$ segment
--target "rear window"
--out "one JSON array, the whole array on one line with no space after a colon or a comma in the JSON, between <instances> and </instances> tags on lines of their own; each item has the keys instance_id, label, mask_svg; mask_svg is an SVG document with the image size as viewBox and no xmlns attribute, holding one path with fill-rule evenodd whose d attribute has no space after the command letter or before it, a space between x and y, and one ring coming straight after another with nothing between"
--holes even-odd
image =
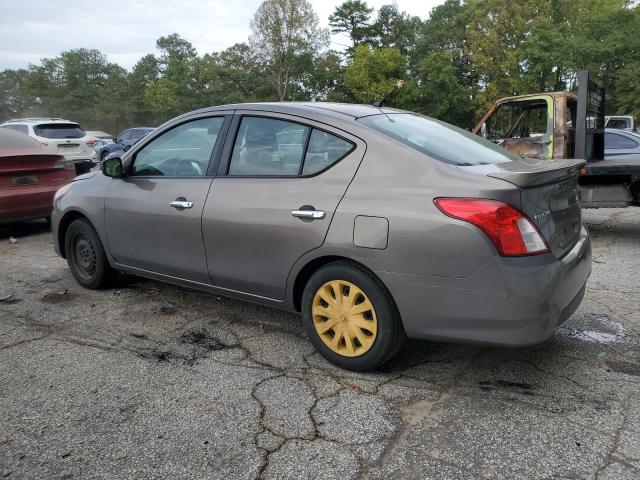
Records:
<instances>
[{"instance_id":1,"label":"rear window","mask_svg":"<svg viewBox=\"0 0 640 480\"><path fill-rule=\"evenodd\" d=\"M81 138L85 136L85 132L78 124L70 123L66 124L62 123L54 123L50 124L41 124L34 127L34 131L37 136L52 139L58 139Z\"/></svg>"},{"instance_id":2,"label":"rear window","mask_svg":"<svg viewBox=\"0 0 640 480\"><path fill-rule=\"evenodd\" d=\"M612 118L607 121L606 125L606 128L620 129L631 128L631 123L630 119L616 118Z\"/></svg>"},{"instance_id":3,"label":"rear window","mask_svg":"<svg viewBox=\"0 0 640 480\"><path fill-rule=\"evenodd\" d=\"M419 115L406 113L408 114L385 114L362 117L358 121L382 133L438 160L452 165L463 166L482 165L509 162L516 158L506 150L483 138L472 133L444 122Z\"/></svg>"},{"instance_id":4,"label":"rear window","mask_svg":"<svg viewBox=\"0 0 640 480\"><path fill-rule=\"evenodd\" d=\"M25 125L21 125L11 124L9 125L3 125L2 128L5 128L14 130L28 135L28 127Z\"/></svg>"}]
</instances>

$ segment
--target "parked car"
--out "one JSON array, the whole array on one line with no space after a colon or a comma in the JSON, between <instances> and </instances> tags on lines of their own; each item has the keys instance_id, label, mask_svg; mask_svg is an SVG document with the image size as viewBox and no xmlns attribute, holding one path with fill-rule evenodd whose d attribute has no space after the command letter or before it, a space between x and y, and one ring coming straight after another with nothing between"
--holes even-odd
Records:
<instances>
[{"instance_id":1,"label":"parked car","mask_svg":"<svg viewBox=\"0 0 640 480\"><path fill-rule=\"evenodd\" d=\"M144 138L149 134L149 132L136 139L125 145L121 145L121 147L114 150L109 153L105 152L105 155L102 156L103 160L116 157L122 157L127 151Z\"/></svg>"},{"instance_id":2,"label":"parked car","mask_svg":"<svg viewBox=\"0 0 640 480\"><path fill-rule=\"evenodd\" d=\"M58 189L72 180L75 175L73 163L66 161L63 155L50 152L37 141L24 134L11 129L0 129L0 223L4 223L33 218L50 218L53 205L53 196Z\"/></svg>"},{"instance_id":3,"label":"parked car","mask_svg":"<svg viewBox=\"0 0 640 480\"><path fill-rule=\"evenodd\" d=\"M125 130L112 140L113 142L103 146L98 153L98 158L102 161L110 154L114 152L124 152L140 139L149 133L154 130L154 128L148 127L138 127Z\"/></svg>"},{"instance_id":4,"label":"parked car","mask_svg":"<svg viewBox=\"0 0 640 480\"><path fill-rule=\"evenodd\" d=\"M399 350L405 337L518 346L542 342L575 311L582 300L591 266L590 238L582 223L578 194L578 171L585 163L580 160L549 161L523 159L467 131L411 112L370 106L324 103L272 103L213 107L185 114L156 129L122 156L103 161L100 171L83 176L57 192L52 220L56 251L67 259L72 274L84 288L104 288L122 271L301 313L312 344L329 360L346 369L367 370L383 364Z\"/></svg>"},{"instance_id":5,"label":"parked car","mask_svg":"<svg viewBox=\"0 0 640 480\"><path fill-rule=\"evenodd\" d=\"M606 128L605 131L605 159L636 159L640 160L640 134L635 133L630 131Z\"/></svg>"},{"instance_id":6,"label":"parked car","mask_svg":"<svg viewBox=\"0 0 640 480\"><path fill-rule=\"evenodd\" d=\"M102 147L108 144L113 143L113 136L105 132L99 131L86 131L87 135L90 139L89 144L93 143L93 147L96 154L96 158L100 158L100 151Z\"/></svg>"},{"instance_id":7,"label":"parked car","mask_svg":"<svg viewBox=\"0 0 640 480\"><path fill-rule=\"evenodd\" d=\"M77 123L59 118L26 118L11 120L0 124L0 128L11 129L26 134L39 142L51 153L62 154L66 159L74 162L77 174L87 173L96 163L96 156L89 138L83 128Z\"/></svg>"},{"instance_id":8,"label":"parked car","mask_svg":"<svg viewBox=\"0 0 640 480\"><path fill-rule=\"evenodd\" d=\"M629 115L619 115L615 116L605 116L605 128L616 129L630 131L636 131L635 120L633 116Z\"/></svg>"}]
</instances>

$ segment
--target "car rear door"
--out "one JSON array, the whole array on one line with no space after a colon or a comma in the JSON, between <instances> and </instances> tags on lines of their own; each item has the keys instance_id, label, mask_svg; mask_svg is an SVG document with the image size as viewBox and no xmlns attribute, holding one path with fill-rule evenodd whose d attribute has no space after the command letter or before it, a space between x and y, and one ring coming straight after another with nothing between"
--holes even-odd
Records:
<instances>
[{"instance_id":1,"label":"car rear door","mask_svg":"<svg viewBox=\"0 0 640 480\"><path fill-rule=\"evenodd\" d=\"M147 141L132 153L131 166L127 165L128 174L125 178L113 180L105 198L105 220L109 250L118 263L133 268L206 284L211 283L206 264L201 227L201 216L226 130L231 117L222 113L199 115L171 126Z\"/></svg>"},{"instance_id":2,"label":"car rear door","mask_svg":"<svg viewBox=\"0 0 640 480\"><path fill-rule=\"evenodd\" d=\"M263 112L247 112L235 116L222 157L217 176L214 180L204 209L202 226L209 272L217 287L275 299L284 299L287 276L295 261L303 254L322 245L337 206L354 176L366 149L363 141L344 132L324 125L290 116Z\"/></svg>"}]
</instances>

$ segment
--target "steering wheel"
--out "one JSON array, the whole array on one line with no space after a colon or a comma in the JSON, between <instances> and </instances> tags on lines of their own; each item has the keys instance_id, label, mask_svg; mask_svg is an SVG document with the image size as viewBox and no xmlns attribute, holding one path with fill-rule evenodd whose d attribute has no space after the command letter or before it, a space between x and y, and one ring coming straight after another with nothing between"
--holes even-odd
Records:
<instances>
[{"instance_id":1,"label":"steering wheel","mask_svg":"<svg viewBox=\"0 0 640 480\"><path fill-rule=\"evenodd\" d=\"M174 175L179 177L194 176L200 176L204 175L202 168L197 160L193 158L179 158L174 167Z\"/></svg>"}]
</instances>

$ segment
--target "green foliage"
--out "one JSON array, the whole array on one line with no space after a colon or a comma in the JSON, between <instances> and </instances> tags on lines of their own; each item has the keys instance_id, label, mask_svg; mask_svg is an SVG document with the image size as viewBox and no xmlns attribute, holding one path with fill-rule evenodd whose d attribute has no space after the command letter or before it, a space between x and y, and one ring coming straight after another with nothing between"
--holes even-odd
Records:
<instances>
[{"instance_id":1,"label":"green foliage","mask_svg":"<svg viewBox=\"0 0 640 480\"><path fill-rule=\"evenodd\" d=\"M476 102L471 98L469 88L464 84L464 80L459 75L459 71L449 52L436 51L428 54L419 62L417 70L419 84L416 88L415 110L425 114L463 127L470 128L474 127L474 109Z\"/></svg>"},{"instance_id":2,"label":"green foliage","mask_svg":"<svg viewBox=\"0 0 640 480\"><path fill-rule=\"evenodd\" d=\"M345 69L344 74L344 82L346 87L350 89L355 99L360 102L368 103L384 98L394 87L399 79L405 77L406 59L397 48L383 48L375 49L366 45L360 45L355 48L354 56Z\"/></svg>"},{"instance_id":3,"label":"green foliage","mask_svg":"<svg viewBox=\"0 0 640 480\"><path fill-rule=\"evenodd\" d=\"M415 47L418 38L423 24L419 17L411 16L404 12L400 12L396 4L392 5L383 5L380 9L376 21L371 25L370 32L370 36L374 45L378 47L387 48L397 48L404 56Z\"/></svg>"},{"instance_id":4,"label":"green foliage","mask_svg":"<svg viewBox=\"0 0 640 480\"><path fill-rule=\"evenodd\" d=\"M448 0L433 9L425 22L402 11L394 4L383 5L376 13L362 0L348 0L337 7L328 19L333 32L349 35L351 45L345 55L328 49L328 33L318 27L318 18L307 0L266 0L260 5L251 23L252 33L248 43L236 44L222 51L198 54L190 42L175 33L158 39L156 53L143 56L129 72L112 63L99 51L81 48L64 52L25 69L0 71L0 120L22 116L48 115L65 117L81 123L84 127L116 133L133 125L153 126L183 112L211 105L241 102L288 100L322 100L352 102L369 102L384 98L401 78L407 83L388 104L430 115L469 129L495 100L503 96L576 88L576 71L586 68L605 82L607 113L640 115L640 6L627 0Z\"/></svg>"}]
</instances>

